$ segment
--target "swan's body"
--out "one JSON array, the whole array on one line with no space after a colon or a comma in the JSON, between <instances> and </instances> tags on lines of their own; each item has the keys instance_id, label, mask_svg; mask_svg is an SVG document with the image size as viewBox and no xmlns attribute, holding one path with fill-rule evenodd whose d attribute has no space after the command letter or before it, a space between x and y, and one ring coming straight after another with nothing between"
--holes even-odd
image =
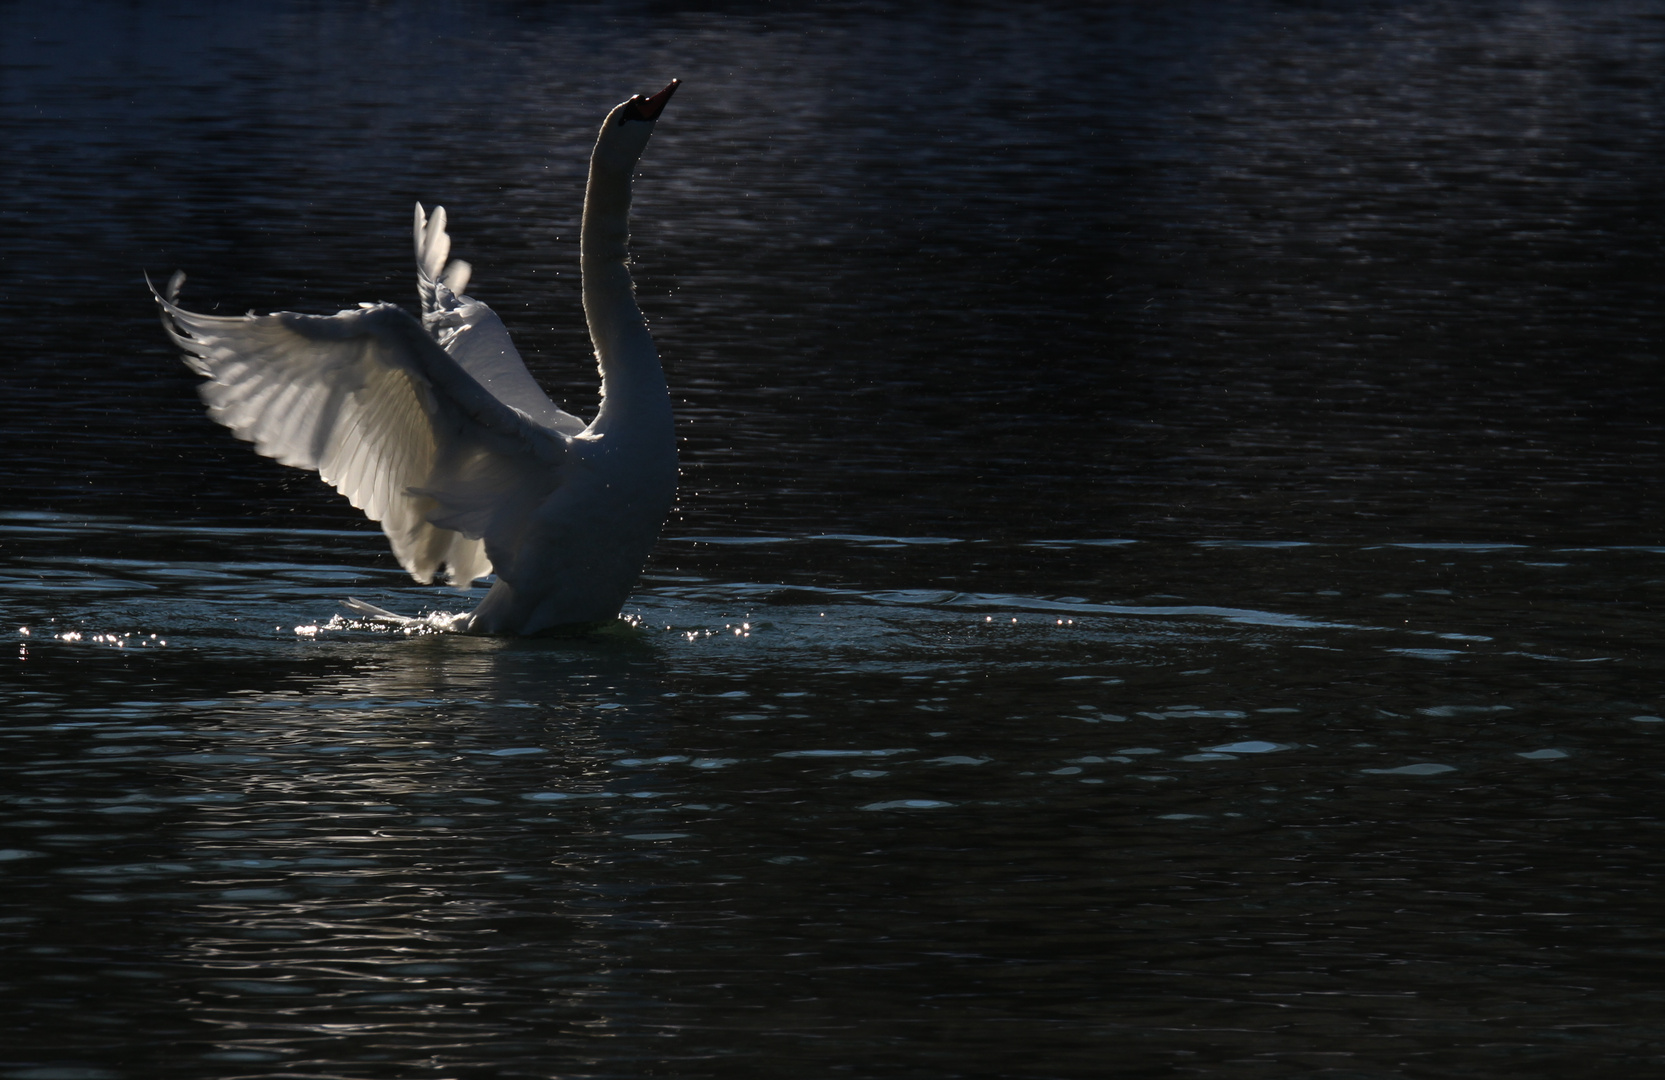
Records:
<instances>
[{"instance_id":1,"label":"swan's body","mask_svg":"<svg viewBox=\"0 0 1665 1080\"><path fill-rule=\"evenodd\" d=\"M555 406L532 378L495 313L465 294L469 264L446 261L450 246L442 207L429 218L417 205L415 229L422 320L391 304L367 305L329 317L281 313L225 318L188 313L175 304L180 274L158 298L164 325L192 368L209 379L199 389L212 417L280 463L316 471L383 528L402 566L419 582L429 583L441 569L457 589L495 571L497 579L480 605L455 626L473 633L526 634L555 627L606 621L617 616L644 564L675 495L677 468L671 407L659 359L636 302L626 262L631 173L676 82L651 98L635 97L609 112L592 154L581 236L583 304L603 383L600 410L589 425Z\"/></svg>"}]
</instances>

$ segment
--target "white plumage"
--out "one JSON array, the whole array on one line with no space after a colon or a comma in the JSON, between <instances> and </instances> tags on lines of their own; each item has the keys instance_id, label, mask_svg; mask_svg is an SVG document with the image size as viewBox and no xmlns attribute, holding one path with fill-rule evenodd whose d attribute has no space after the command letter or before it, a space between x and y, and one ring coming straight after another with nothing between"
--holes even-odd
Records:
<instances>
[{"instance_id":1,"label":"white plumage","mask_svg":"<svg viewBox=\"0 0 1665 1080\"><path fill-rule=\"evenodd\" d=\"M662 368L635 300L626 262L630 175L676 82L649 98L634 97L608 113L592 154L581 240L584 304L602 380L602 407L589 425L554 405L528 372L499 318L484 304L464 294L471 268L450 256L445 210L416 207L414 231L422 312L420 321L392 304L366 305L328 317L282 313L225 318L187 312L176 304L182 273L157 298L165 327L191 368L208 379L199 389L211 417L282 464L315 471L382 527L402 567L423 584L441 573L458 589L494 571L498 577L485 600L457 626L476 633L522 633L611 619L618 614L648 555L675 493L676 461L671 411Z\"/></svg>"}]
</instances>

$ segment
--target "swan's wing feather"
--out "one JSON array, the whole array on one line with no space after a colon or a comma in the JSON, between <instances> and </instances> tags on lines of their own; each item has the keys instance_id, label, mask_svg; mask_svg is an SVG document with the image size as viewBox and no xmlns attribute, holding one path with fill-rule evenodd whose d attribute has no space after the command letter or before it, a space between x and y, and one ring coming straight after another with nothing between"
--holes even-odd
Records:
<instances>
[{"instance_id":1,"label":"swan's wing feather","mask_svg":"<svg viewBox=\"0 0 1665 1080\"><path fill-rule=\"evenodd\" d=\"M312 469L383 527L401 564L419 581L429 582L443 563L457 588L492 571L487 549L507 551L525 527L527 517L560 485L569 440L536 424L483 389L454 359L437 346L410 315L389 304L321 317L282 313L221 318L188 312L173 303L178 275L167 296L157 295L165 327L191 367L208 380L199 389L211 416L267 456L294 467Z\"/></svg>"},{"instance_id":2,"label":"swan's wing feather","mask_svg":"<svg viewBox=\"0 0 1665 1080\"><path fill-rule=\"evenodd\" d=\"M446 282L454 293L465 291L472 268L466 261L456 260L447 267L451 241L446 229L447 215L444 207L436 207L430 218L419 201L415 206L413 235L418 272L418 286L424 319L441 307L434 287L442 281Z\"/></svg>"},{"instance_id":3,"label":"swan's wing feather","mask_svg":"<svg viewBox=\"0 0 1665 1080\"><path fill-rule=\"evenodd\" d=\"M443 207L436 207L431 216L417 202L413 228L423 325L439 344L483 386L500 401L527 414L536 422L567 435L576 435L587 427L583 421L556 406L531 376L500 318L485 304L464 294L471 274L471 265L459 259L447 262L451 244L446 228L447 216Z\"/></svg>"}]
</instances>

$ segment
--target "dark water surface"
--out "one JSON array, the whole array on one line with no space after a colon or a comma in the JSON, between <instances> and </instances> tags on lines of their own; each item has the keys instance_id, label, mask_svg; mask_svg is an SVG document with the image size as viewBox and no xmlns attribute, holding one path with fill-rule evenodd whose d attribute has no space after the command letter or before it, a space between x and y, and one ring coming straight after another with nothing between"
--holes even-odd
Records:
<instances>
[{"instance_id":1,"label":"dark water surface","mask_svg":"<svg viewBox=\"0 0 1665 1080\"><path fill-rule=\"evenodd\" d=\"M0 5L0 313L8 346L1 371L0 660L0 1079L186 1077L1381 1077L1649 1075L1665 1065L1661 420L1665 254L1665 3L1539 3L824 6L793 16L759 5L272 4ZM635 225L636 277L679 405L681 502L620 629L577 641L405 636L331 621L348 594L399 610L461 610L473 600L408 582L375 528L312 477L268 463L208 422L156 325L139 274L187 269L189 306L332 311L366 299L414 302L409 205L443 203L476 281L559 401L587 413L596 395L577 292L576 236L586 150L607 106L676 76L686 80L641 165Z\"/></svg>"}]
</instances>

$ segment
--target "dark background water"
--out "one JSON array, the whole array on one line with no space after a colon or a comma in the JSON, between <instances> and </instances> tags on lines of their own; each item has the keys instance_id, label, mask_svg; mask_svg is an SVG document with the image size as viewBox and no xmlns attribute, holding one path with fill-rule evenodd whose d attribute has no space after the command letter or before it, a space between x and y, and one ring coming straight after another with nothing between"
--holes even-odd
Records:
<instances>
[{"instance_id":1,"label":"dark background water","mask_svg":"<svg viewBox=\"0 0 1665 1080\"><path fill-rule=\"evenodd\" d=\"M0 1077L45 1080L134 1076L1385 1076L1639 1074L1662 1063L1660 809L1661 323L1665 302L1665 5L1557 3L673 6L0 4L0 320L8 347L0 372L0 616L17 649L0 684L0 996ZM412 302L410 203L447 206L459 255L558 402L587 413L596 389L578 297L576 236L587 148L607 107L676 76L685 81L640 167L634 227L635 276L677 400L684 475L679 506L629 613L638 630L578 643L395 637L323 623L349 592L403 611L470 601L404 581L374 528L314 478L271 464L209 423L156 325L141 274L188 270L188 307L329 312L367 299Z\"/></svg>"}]
</instances>

